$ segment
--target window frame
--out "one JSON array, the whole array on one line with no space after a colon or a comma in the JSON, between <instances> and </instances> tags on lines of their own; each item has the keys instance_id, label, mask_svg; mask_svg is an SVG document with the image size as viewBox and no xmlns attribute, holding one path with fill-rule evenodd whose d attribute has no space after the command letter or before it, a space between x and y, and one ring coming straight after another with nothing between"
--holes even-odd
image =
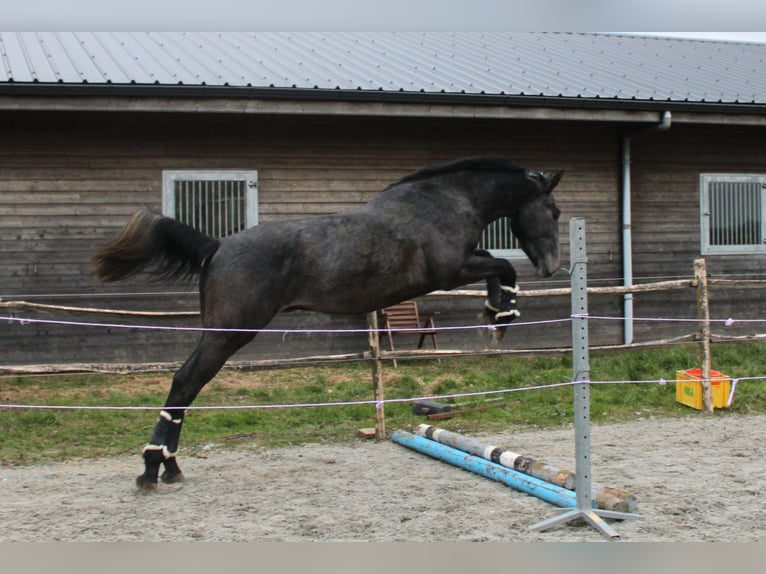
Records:
<instances>
[{"instance_id":1,"label":"window frame","mask_svg":"<svg viewBox=\"0 0 766 574\"><path fill-rule=\"evenodd\" d=\"M491 222L482 232L482 237L477 248L484 249L489 252L492 256L505 259L512 260L524 259L526 256L521 248L499 249L489 249L483 246L484 235L491 226L503 219L508 220L506 224L510 233L510 218L506 217L505 218L501 217ZM512 242L518 243L518 241L511 231Z\"/></svg>"},{"instance_id":2,"label":"window frame","mask_svg":"<svg viewBox=\"0 0 766 574\"><path fill-rule=\"evenodd\" d=\"M203 169L195 170L186 170L163 170L162 175L163 179L162 188L162 211L163 215L177 219L175 184L179 181L199 181L244 182L245 187L244 210L244 229L252 227L258 224L259 216L258 193L258 170L252 170Z\"/></svg>"},{"instance_id":3,"label":"window frame","mask_svg":"<svg viewBox=\"0 0 766 574\"><path fill-rule=\"evenodd\" d=\"M700 237L701 255L743 255L757 253L766 253L766 174L750 173L701 173L699 179L700 201ZM712 245L710 241L710 228L712 216L711 211L710 184L715 182L734 183L760 183L760 243L716 245Z\"/></svg>"}]
</instances>

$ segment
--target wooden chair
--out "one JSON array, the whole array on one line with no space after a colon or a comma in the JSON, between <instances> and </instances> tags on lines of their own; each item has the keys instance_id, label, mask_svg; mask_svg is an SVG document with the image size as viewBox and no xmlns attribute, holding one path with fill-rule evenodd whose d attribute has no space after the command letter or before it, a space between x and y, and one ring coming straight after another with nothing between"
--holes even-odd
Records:
<instances>
[{"instance_id":1,"label":"wooden chair","mask_svg":"<svg viewBox=\"0 0 766 574\"><path fill-rule=\"evenodd\" d=\"M431 336L433 348L438 349L436 336L437 332L433 319L437 313L430 313L421 318L417 303L411 300L382 309L380 313L383 320L383 328L386 333L391 351L395 351L393 338L393 334L419 334L420 337L417 348L422 348L426 336ZM393 366L397 366L396 359L393 359Z\"/></svg>"}]
</instances>

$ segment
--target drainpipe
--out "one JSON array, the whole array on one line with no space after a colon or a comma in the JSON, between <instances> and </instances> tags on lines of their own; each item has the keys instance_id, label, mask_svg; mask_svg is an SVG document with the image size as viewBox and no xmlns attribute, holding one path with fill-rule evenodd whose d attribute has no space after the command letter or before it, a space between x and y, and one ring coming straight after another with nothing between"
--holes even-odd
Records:
<instances>
[{"instance_id":1,"label":"drainpipe","mask_svg":"<svg viewBox=\"0 0 766 574\"><path fill-rule=\"evenodd\" d=\"M623 259L623 286L633 285L632 262L632 233L631 188L631 136L640 133L655 131L664 131L670 129L672 116L670 111L665 111L659 124L637 130L623 135L622 140L622 237ZM624 298L624 344L628 345L633 343L633 293L625 293Z\"/></svg>"},{"instance_id":2,"label":"drainpipe","mask_svg":"<svg viewBox=\"0 0 766 574\"><path fill-rule=\"evenodd\" d=\"M626 134L622 138L622 237L623 259L623 286L629 286L633 284L632 267L632 238L631 227L632 223L631 206L631 176L630 165L631 161L630 136ZM625 293L623 302L624 308L624 344L628 345L633 343L633 293Z\"/></svg>"}]
</instances>

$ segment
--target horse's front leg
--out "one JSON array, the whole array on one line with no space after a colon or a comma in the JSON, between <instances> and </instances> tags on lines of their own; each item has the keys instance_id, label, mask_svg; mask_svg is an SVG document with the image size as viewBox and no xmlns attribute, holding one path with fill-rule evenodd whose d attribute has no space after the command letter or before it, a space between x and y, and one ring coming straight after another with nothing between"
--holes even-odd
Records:
<instances>
[{"instance_id":1,"label":"horse's front leg","mask_svg":"<svg viewBox=\"0 0 766 574\"><path fill-rule=\"evenodd\" d=\"M486 279L488 297L485 301L482 318L486 323L498 326L493 333L494 340L499 341L504 336L507 324L521 315L518 309L517 296L519 289L516 281L517 275L515 270L508 260L493 257L490 253L484 250L476 250L466 266L469 274L473 274L474 280L484 278Z\"/></svg>"},{"instance_id":2,"label":"horse's front leg","mask_svg":"<svg viewBox=\"0 0 766 574\"><path fill-rule=\"evenodd\" d=\"M504 336L508 324L520 316L517 301L517 296L519 288L515 281L503 280L497 277L487 278L487 289L488 297L485 301L482 319L487 323L496 326L492 333L494 342L499 342Z\"/></svg>"},{"instance_id":3,"label":"horse's front leg","mask_svg":"<svg viewBox=\"0 0 766 574\"><path fill-rule=\"evenodd\" d=\"M485 312L491 320L492 324L503 324L512 321L521 315L518 309L517 298L519 288L515 281L506 280L504 283L498 276L487 279L487 289L488 297L485 301Z\"/></svg>"}]
</instances>

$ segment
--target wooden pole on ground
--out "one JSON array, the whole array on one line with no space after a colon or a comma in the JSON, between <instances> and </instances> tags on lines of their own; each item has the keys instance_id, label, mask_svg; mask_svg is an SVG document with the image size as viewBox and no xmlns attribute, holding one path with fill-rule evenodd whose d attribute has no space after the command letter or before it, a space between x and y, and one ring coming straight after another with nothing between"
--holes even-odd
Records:
<instances>
[{"instance_id":1,"label":"wooden pole on ground","mask_svg":"<svg viewBox=\"0 0 766 574\"><path fill-rule=\"evenodd\" d=\"M375 438L378 440L386 440L384 405L384 389L382 373L382 363L380 355L380 339L378 329L378 319L376 310L367 314L367 320L369 329L368 334L368 338L372 362L372 372L375 406L375 415L376 419L375 430Z\"/></svg>"},{"instance_id":2,"label":"wooden pole on ground","mask_svg":"<svg viewBox=\"0 0 766 574\"><path fill-rule=\"evenodd\" d=\"M425 424L420 424L414 434L421 436L475 456L486 459L503 466L570 490L575 491L576 476L573 472L555 467L544 462L535 460L530 457L507 450L449 431ZM591 482L593 497L597 508L630 513L635 512L637 504L636 499L633 495L617 489Z\"/></svg>"},{"instance_id":3,"label":"wooden pole on ground","mask_svg":"<svg viewBox=\"0 0 766 574\"><path fill-rule=\"evenodd\" d=\"M701 345L701 364L703 410L707 413L714 413L711 380L711 336L709 306L709 295L706 262L704 258L694 260L694 266L696 286L696 294L698 318L700 320L699 333Z\"/></svg>"}]
</instances>

